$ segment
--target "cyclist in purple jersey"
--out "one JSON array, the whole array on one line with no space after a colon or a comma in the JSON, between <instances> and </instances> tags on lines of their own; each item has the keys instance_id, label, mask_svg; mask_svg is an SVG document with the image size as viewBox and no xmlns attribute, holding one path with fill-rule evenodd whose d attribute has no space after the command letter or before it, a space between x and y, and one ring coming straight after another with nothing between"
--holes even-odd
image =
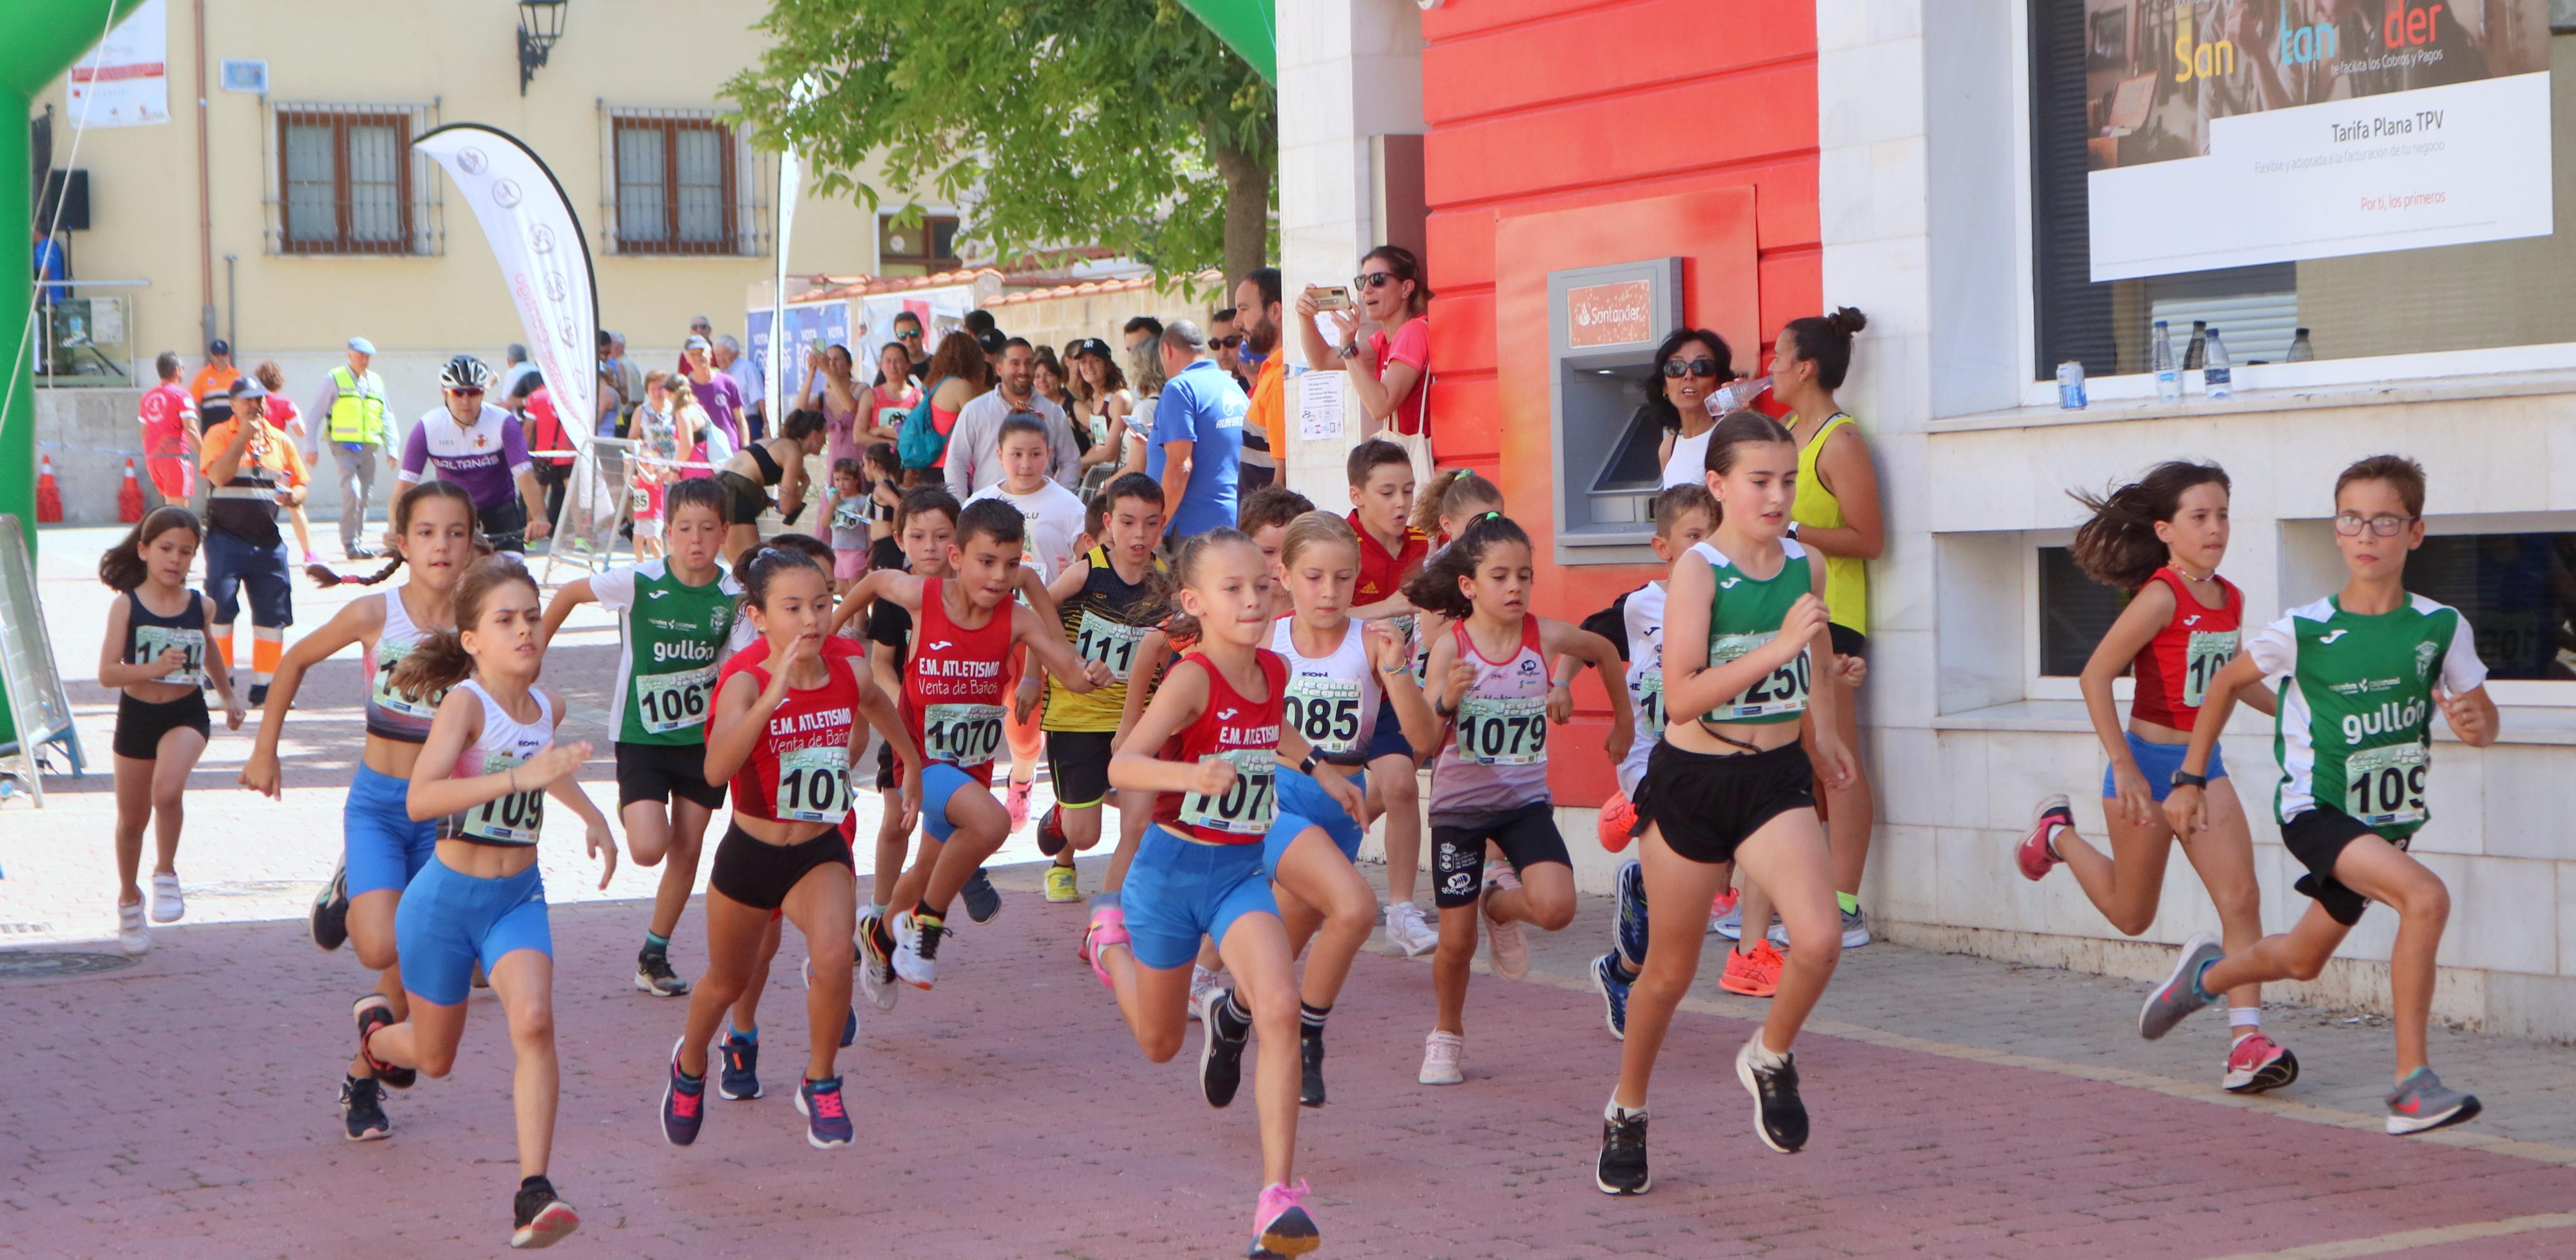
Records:
<instances>
[{"instance_id":1,"label":"cyclist in purple jersey","mask_svg":"<svg viewBox=\"0 0 2576 1260\"><path fill-rule=\"evenodd\" d=\"M458 355L442 369L443 408L425 414L406 439L398 480L407 485L419 482L429 471L467 491L488 537L498 550L521 551L527 541L543 540L551 528L541 515L531 521L528 505L545 502L518 418L483 399L492 377L487 367L469 355Z\"/></svg>"}]
</instances>

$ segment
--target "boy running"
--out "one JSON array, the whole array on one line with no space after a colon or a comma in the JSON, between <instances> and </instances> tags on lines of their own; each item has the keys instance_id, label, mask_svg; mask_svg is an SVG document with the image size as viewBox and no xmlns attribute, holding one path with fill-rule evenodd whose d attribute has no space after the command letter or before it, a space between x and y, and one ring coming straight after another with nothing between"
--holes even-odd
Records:
<instances>
[{"instance_id":1,"label":"boy running","mask_svg":"<svg viewBox=\"0 0 2576 1260\"><path fill-rule=\"evenodd\" d=\"M1078 657L1107 666L1110 682L1086 693L1077 693L1058 680L1049 683L1043 723L1056 806L1038 832L1040 850L1055 860L1045 875L1046 900L1064 904L1080 899L1073 857L1098 843L1108 786L1108 769L1141 639L1168 611L1159 590L1166 567L1153 554L1164 525L1165 498L1159 483L1141 474L1127 474L1110 483L1096 506L1104 509L1105 540L1062 569L1048 591L1060 607L1063 628ZM1011 437L1006 423L1006 463Z\"/></svg>"},{"instance_id":2,"label":"boy running","mask_svg":"<svg viewBox=\"0 0 2576 1260\"><path fill-rule=\"evenodd\" d=\"M1416 483L1411 456L1399 444L1380 438L1361 443L1348 458L1346 469L1354 508L1348 518L1360 542L1360 571L1349 616L1356 621L1391 620L1398 633L1411 637L1415 610L1400 591L1405 581L1419 570L1431 547L1428 536L1406 524L1414 506ZM1437 947L1438 935L1414 900L1422 836L1422 820L1416 762L1391 705L1383 700L1367 755L1369 779L1377 786L1385 813L1389 898L1385 921L1388 940L1409 957L1419 957Z\"/></svg>"}]
</instances>

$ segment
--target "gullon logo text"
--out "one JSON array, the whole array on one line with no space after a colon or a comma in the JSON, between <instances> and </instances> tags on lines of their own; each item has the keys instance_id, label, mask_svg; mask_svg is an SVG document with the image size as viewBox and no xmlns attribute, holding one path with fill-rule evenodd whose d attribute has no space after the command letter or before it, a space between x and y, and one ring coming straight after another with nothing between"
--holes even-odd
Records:
<instances>
[{"instance_id":1,"label":"gullon logo text","mask_svg":"<svg viewBox=\"0 0 2576 1260\"><path fill-rule=\"evenodd\" d=\"M2427 715L2425 703L2419 698L2402 703L2387 702L2370 711L2346 715L2342 720L2342 729L2347 745L2358 745L2368 736L2411 730L2424 722Z\"/></svg>"},{"instance_id":2,"label":"gullon logo text","mask_svg":"<svg viewBox=\"0 0 2576 1260\"><path fill-rule=\"evenodd\" d=\"M656 664L672 661L706 662L716 659L717 648L713 645L691 639L674 642L657 642L653 645L652 658Z\"/></svg>"}]
</instances>

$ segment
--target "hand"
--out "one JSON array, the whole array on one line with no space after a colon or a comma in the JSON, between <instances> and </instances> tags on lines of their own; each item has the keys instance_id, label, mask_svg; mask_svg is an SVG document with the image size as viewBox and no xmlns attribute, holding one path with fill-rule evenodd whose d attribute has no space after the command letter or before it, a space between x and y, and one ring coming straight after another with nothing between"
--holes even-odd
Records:
<instances>
[{"instance_id":1,"label":"hand","mask_svg":"<svg viewBox=\"0 0 2576 1260\"><path fill-rule=\"evenodd\" d=\"M1790 610L1785 615L1780 629L1771 642L1764 645L1772 654L1771 665L1775 668L1795 660L1801 652L1806 651L1816 633L1825 629L1829 622L1829 613L1824 603L1810 592L1800 594Z\"/></svg>"},{"instance_id":2,"label":"hand","mask_svg":"<svg viewBox=\"0 0 2576 1260\"><path fill-rule=\"evenodd\" d=\"M528 522L524 535L525 539L531 542L544 540L551 532L551 524L541 516Z\"/></svg>"},{"instance_id":3,"label":"hand","mask_svg":"<svg viewBox=\"0 0 2576 1260\"><path fill-rule=\"evenodd\" d=\"M1013 721L1024 725L1036 707L1041 695L1036 673L1032 671L1024 677L1016 689L1013 706Z\"/></svg>"},{"instance_id":4,"label":"hand","mask_svg":"<svg viewBox=\"0 0 2576 1260\"><path fill-rule=\"evenodd\" d=\"M1293 305L1294 314L1301 320L1311 322L1318 312L1315 299L1318 289L1311 285L1299 294Z\"/></svg>"},{"instance_id":5,"label":"hand","mask_svg":"<svg viewBox=\"0 0 2576 1260\"><path fill-rule=\"evenodd\" d=\"M1545 700L1547 718L1553 725L1563 725L1570 721L1575 709L1570 684L1559 682L1551 685Z\"/></svg>"},{"instance_id":6,"label":"hand","mask_svg":"<svg viewBox=\"0 0 2576 1260\"><path fill-rule=\"evenodd\" d=\"M1093 659L1086 661L1084 672L1093 689L1104 687L1114 681L1114 673L1104 661Z\"/></svg>"},{"instance_id":7,"label":"hand","mask_svg":"<svg viewBox=\"0 0 2576 1260\"><path fill-rule=\"evenodd\" d=\"M181 647L167 647L154 660L151 666L152 678L162 678L184 667L187 661L187 654Z\"/></svg>"},{"instance_id":8,"label":"hand","mask_svg":"<svg viewBox=\"0 0 2576 1260\"><path fill-rule=\"evenodd\" d=\"M2112 772L2116 799L2121 816L2133 825L2144 826L2151 824L2158 816L2158 808L2153 797L2152 789L2134 763L2114 766Z\"/></svg>"},{"instance_id":9,"label":"hand","mask_svg":"<svg viewBox=\"0 0 2576 1260\"><path fill-rule=\"evenodd\" d=\"M529 756L520 766L516 778L521 792L542 785L549 785L575 772L591 756L592 746L586 741L577 741L569 745L550 743Z\"/></svg>"},{"instance_id":10,"label":"hand","mask_svg":"<svg viewBox=\"0 0 2576 1260\"><path fill-rule=\"evenodd\" d=\"M1820 735L1816 743L1816 750L1811 760L1819 778L1828 789L1839 789L1853 782L1857 773L1856 762L1849 749L1836 737L1829 735Z\"/></svg>"},{"instance_id":11,"label":"hand","mask_svg":"<svg viewBox=\"0 0 2576 1260\"><path fill-rule=\"evenodd\" d=\"M227 697L225 704L226 730L238 732L247 716L246 708L238 697Z\"/></svg>"},{"instance_id":12,"label":"hand","mask_svg":"<svg viewBox=\"0 0 2576 1260\"><path fill-rule=\"evenodd\" d=\"M1192 779L1185 790L1209 797L1219 796L1231 787L1239 777L1237 769L1231 761L1215 756L1203 757L1192 769Z\"/></svg>"},{"instance_id":13,"label":"hand","mask_svg":"<svg viewBox=\"0 0 2576 1260\"><path fill-rule=\"evenodd\" d=\"M2172 788L2164 802L2163 811L2169 826L2178 838L2187 839L2208 829L2205 792L2200 786L2183 785Z\"/></svg>"},{"instance_id":14,"label":"hand","mask_svg":"<svg viewBox=\"0 0 2576 1260\"><path fill-rule=\"evenodd\" d=\"M783 697L788 689L790 675L806 663L819 659L822 639L799 637L790 641L784 656L774 658L775 663L767 690L772 691Z\"/></svg>"},{"instance_id":15,"label":"hand","mask_svg":"<svg viewBox=\"0 0 2576 1260\"><path fill-rule=\"evenodd\" d=\"M899 821L898 834L909 835L917 824L922 807L922 767L917 763L906 766L898 796Z\"/></svg>"},{"instance_id":16,"label":"hand","mask_svg":"<svg viewBox=\"0 0 2576 1260\"><path fill-rule=\"evenodd\" d=\"M1364 650L1373 668L1383 671L1387 671L1408 660L1405 640L1383 621L1364 622Z\"/></svg>"},{"instance_id":17,"label":"hand","mask_svg":"<svg viewBox=\"0 0 2576 1260\"><path fill-rule=\"evenodd\" d=\"M255 753L245 764L238 776L239 785L272 799L281 799L279 780L279 761L274 753Z\"/></svg>"},{"instance_id":18,"label":"hand","mask_svg":"<svg viewBox=\"0 0 2576 1260\"><path fill-rule=\"evenodd\" d=\"M1354 821L1364 828L1368 825L1365 800L1361 791L1346 778L1338 774L1318 774L1313 777L1317 783Z\"/></svg>"},{"instance_id":19,"label":"hand","mask_svg":"<svg viewBox=\"0 0 2576 1260\"><path fill-rule=\"evenodd\" d=\"M2484 744L2492 735L2485 707L2470 702L2446 688L2435 687L2434 697L2453 733L2464 743L2476 746Z\"/></svg>"},{"instance_id":20,"label":"hand","mask_svg":"<svg viewBox=\"0 0 2576 1260\"><path fill-rule=\"evenodd\" d=\"M1359 320L1356 308L1349 310L1331 312L1331 319L1337 331L1339 343L1346 345L1357 345L1362 359L1374 361L1374 351L1368 344L1359 341L1356 335Z\"/></svg>"},{"instance_id":21,"label":"hand","mask_svg":"<svg viewBox=\"0 0 2576 1260\"><path fill-rule=\"evenodd\" d=\"M1462 660L1454 663L1442 692L1442 707L1454 714L1459 707L1467 691L1475 683L1476 669L1471 662Z\"/></svg>"},{"instance_id":22,"label":"hand","mask_svg":"<svg viewBox=\"0 0 2576 1260\"><path fill-rule=\"evenodd\" d=\"M602 890L607 889L618 864L618 850L610 830L603 819L588 824L586 830L586 844L589 855L603 859L603 869L598 888Z\"/></svg>"},{"instance_id":23,"label":"hand","mask_svg":"<svg viewBox=\"0 0 2576 1260\"><path fill-rule=\"evenodd\" d=\"M1839 656L1836 674L1844 688L1856 690L1867 677L1868 665L1866 658L1852 655Z\"/></svg>"},{"instance_id":24,"label":"hand","mask_svg":"<svg viewBox=\"0 0 2576 1260\"><path fill-rule=\"evenodd\" d=\"M1635 739L1633 717L1626 721L1614 720L1610 731L1605 738L1603 747L1614 766L1624 761L1631 750Z\"/></svg>"}]
</instances>

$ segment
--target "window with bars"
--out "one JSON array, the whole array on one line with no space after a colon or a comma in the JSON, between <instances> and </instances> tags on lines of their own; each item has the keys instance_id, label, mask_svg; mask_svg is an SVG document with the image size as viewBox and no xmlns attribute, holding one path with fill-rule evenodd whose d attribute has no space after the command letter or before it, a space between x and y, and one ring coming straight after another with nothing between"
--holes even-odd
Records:
<instances>
[{"instance_id":1,"label":"window with bars","mask_svg":"<svg viewBox=\"0 0 2576 1260\"><path fill-rule=\"evenodd\" d=\"M410 147L414 138L435 124L434 106L280 103L270 107L271 125L267 130L271 163L267 241L271 252L287 254L398 255L438 253L437 182Z\"/></svg>"},{"instance_id":2,"label":"window with bars","mask_svg":"<svg viewBox=\"0 0 2576 1260\"><path fill-rule=\"evenodd\" d=\"M625 253L733 254L754 252L740 224L742 201L737 137L713 116L618 114L610 117L616 251Z\"/></svg>"},{"instance_id":3,"label":"window with bars","mask_svg":"<svg viewBox=\"0 0 2576 1260\"><path fill-rule=\"evenodd\" d=\"M929 274L962 269L964 265L957 255L958 217L951 215L926 215L908 224L899 213L888 213L879 215L879 275Z\"/></svg>"}]
</instances>

